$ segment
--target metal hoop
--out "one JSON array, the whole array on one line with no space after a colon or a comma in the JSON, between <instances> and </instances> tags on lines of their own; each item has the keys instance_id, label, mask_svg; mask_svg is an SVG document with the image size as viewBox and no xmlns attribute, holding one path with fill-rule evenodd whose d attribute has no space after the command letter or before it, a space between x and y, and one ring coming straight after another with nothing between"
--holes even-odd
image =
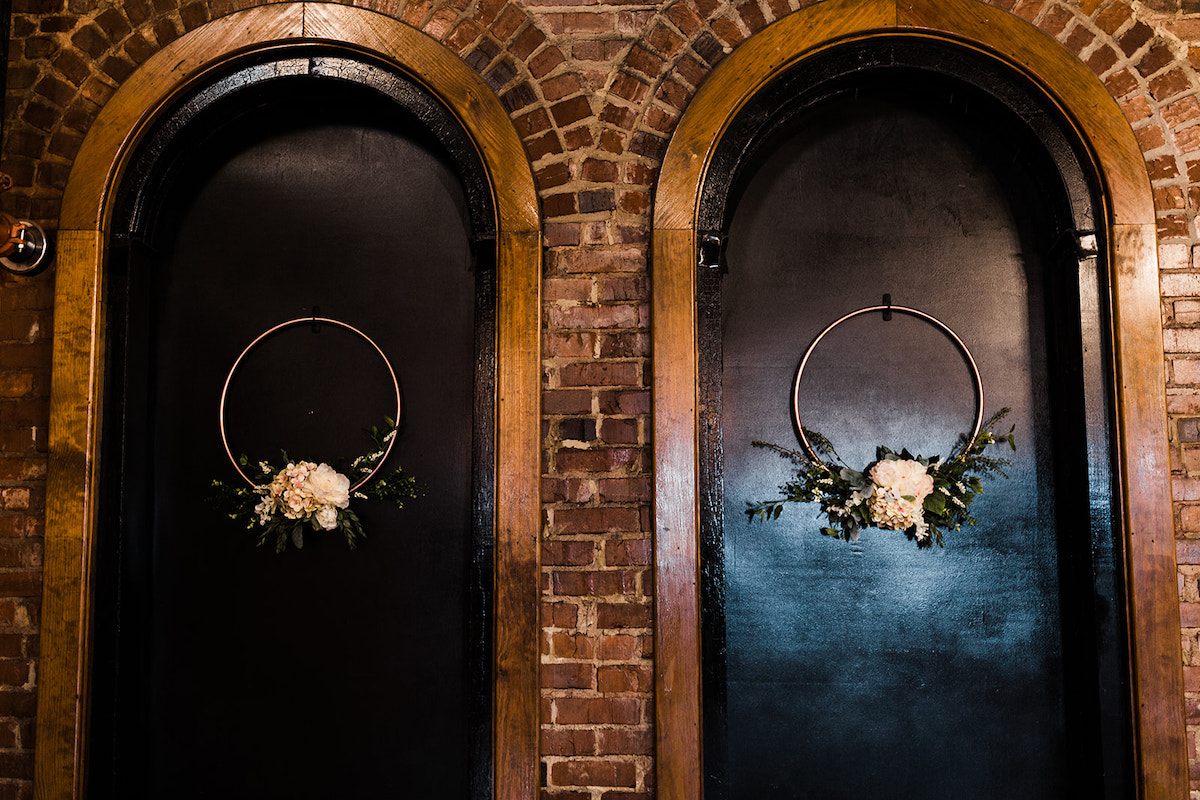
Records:
<instances>
[{"instance_id":1,"label":"metal hoop","mask_svg":"<svg viewBox=\"0 0 1200 800\"><path fill-rule=\"evenodd\" d=\"M977 408L974 428L964 451L969 450L978 436L982 425L984 404L984 392L981 377L976 363L965 343L949 326L931 315L916 309L888 304L865 307L849 313L836 320L819 333L805 352L799 364L792 388L792 414L801 444L807 456L815 463L819 464L823 463L806 436L799 412L799 396L800 384L807 361L816 347L829 332L843 322L860 315L875 312L896 312L910 315L924 320L938 328L954 342L968 362L977 392Z\"/></svg>"},{"instance_id":2,"label":"metal hoop","mask_svg":"<svg viewBox=\"0 0 1200 800\"><path fill-rule=\"evenodd\" d=\"M401 392L395 372L386 356L378 345L364 333L351 325L331 318L310 316L294 319L278 324L256 337L238 356L228 374L221 393L219 409L219 420L222 442L226 453L234 467L244 480L252 487L258 486L242 469L230 448L226 432L225 417L226 400L229 387L236 371L248 353L264 340L282 329L301 324L309 324L313 325L330 324L349 331L365 340L379 354L385 365L391 378L395 392L396 409L394 419L399 420L401 415ZM385 462L395 443L394 435L383 454L369 474L351 488L351 492L356 491L371 480Z\"/></svg>"}]
</instances>

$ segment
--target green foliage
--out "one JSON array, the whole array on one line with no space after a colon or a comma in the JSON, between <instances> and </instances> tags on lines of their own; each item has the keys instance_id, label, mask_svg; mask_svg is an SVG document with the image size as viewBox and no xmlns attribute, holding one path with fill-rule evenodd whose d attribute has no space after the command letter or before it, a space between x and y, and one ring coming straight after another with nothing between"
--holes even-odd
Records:
<instances>
[{"instance_id":1,"label":"green foliage","mask_svg":"<svg viewBox=\"0 0 1200 800\"><path fill-rule=\"evenodd\" d=\"M828 440L819 433L805 429L805 434L822 460L814 461L804 452L760 441L753 441L754 446L770 450L796 466L795 477L780 486L780 498L747 503L746 514L750 522L777 520L788 502L818 502L831 525L820 529L822 534L856 542L862 528L877 527L868 498L878 489L868 476L879 462L887 460L916 461L933 480L933 491L922 500L920 519L927 528L922 532L916 524L905 529L906 536L921 548L943 547L943 533L976 523L968 508L983 490L980 476L1008 477L1004 471L1010 461L984 454L988 445L1006 443L1015 452L1014 426L1004 435L997 435L993 430L1011 410L1005 407L986 421L975 439L962 435L948 458L915 456L905 449L898 453L884 446L877 447L876 458L860 473L844 464ZM916 495L906 495L904 499L913 503Z\"/></svg>"},{"instance_id":2,"label":"green foliage","mask_svg":"<svg viewBox=\"0 0 1200 800\"><path fill-rule=\"evenodd\" d=\"M260 482L255 486L231 486L217 479L212 482L215 500L229 509L227 516L249 531L256 531L256 545L262 547L270 543L277 554L286 551L289 542L299 550L304 545L304 529L308 527L317 532L322 529L315 515L297 519L287 517L282 513L276 512L263 519L255 509L269 493L269 485L281 470L265 460L252 465L246 455L241 455L237 462L250 474L258 474ZM422 495L424 491L415 478L397 468L373 479L351 494L351 498L379 500L403 508L406 502ZM349 462L340 461L338 471L347 477L352 487L368 477L385 456L397 430L395 420L384 418L384 428L373 426L365 431L375 445L372 451ZM331 529L341 533L349 549L354 549L367 537L359 516L350 508L337 508L335 526ZM283 464L296 463L286 452L281 452Z\"/></svg>"}]
</instances>

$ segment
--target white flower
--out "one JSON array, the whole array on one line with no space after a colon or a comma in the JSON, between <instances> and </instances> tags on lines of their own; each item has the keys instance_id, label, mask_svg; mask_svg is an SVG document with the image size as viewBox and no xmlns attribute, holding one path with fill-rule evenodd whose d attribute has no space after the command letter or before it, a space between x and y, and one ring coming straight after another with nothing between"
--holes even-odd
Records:
<instances>
[{"instance_id":1,"label":"white flower","mask_svg":"<svg viewBox=\"0 0 1200 800\"><path fill-rule=\"evenodd\" d=\"M307 487L316 501L321 505L339 508L347 508L349 504L349 495L350 483L347 477L337 472L327 464L321 463L307 475Z\"/></svg>"},{"instance_id":2,"label":"white flower","mask_svg":"<svg viewBox=\"0 0 1200 800\"><path fill-rule=\"evenodd\" d=\"M890 490L898 497L913 497L913 502L918 505L933 491L934 485L932 478L921 463L910 459L885 459L876 463L870 471L870 478L880 488Z\"/></svg>"},{"instance_id":3,"label":"white flower","mask_svg":"<svg viewBox=\"0 0 1200 800\"><path fill-rule=\"evenodd\" d=\"M335 508L330 506L324 506L316 511L314 517L318 525L324 530L331 530L337 526L337 512Z\"/></svg>"}]
</instances>

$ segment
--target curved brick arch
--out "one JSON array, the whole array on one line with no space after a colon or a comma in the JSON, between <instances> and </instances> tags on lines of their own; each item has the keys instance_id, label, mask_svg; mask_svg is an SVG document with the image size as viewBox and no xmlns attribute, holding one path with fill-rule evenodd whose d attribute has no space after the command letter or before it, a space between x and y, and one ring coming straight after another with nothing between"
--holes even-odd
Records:
<instances>
[{"instance_id":1,"label":"curved brick arch","mask_svg":"<svg viewBox=\"0 0 1200 800\"><path fill-rule=\"evenodd\" d=\"M8 199L15 212L54 228L63 189L79 146L101 109L126 79L153 55L186 33L237 11L271 4L271 0L227 0L212 3L179 1L173 8L136 2L90 10L78 16L17 14L14 19L14 39L22 41L25 62L10 72L4 169L14 178L14 188ZM586 142L564 140L563 128L592 116L591 105L583 94L583 80L568 67L563 52L524 7L506 0L379 0L372 9L417 29L454 51L495 92L513 120L532 161L555 157ZM553 171L538 175L540 188L553 187ZM344 5L356 5L350 0L337 0Z\"/></svg>"}]
</instances>

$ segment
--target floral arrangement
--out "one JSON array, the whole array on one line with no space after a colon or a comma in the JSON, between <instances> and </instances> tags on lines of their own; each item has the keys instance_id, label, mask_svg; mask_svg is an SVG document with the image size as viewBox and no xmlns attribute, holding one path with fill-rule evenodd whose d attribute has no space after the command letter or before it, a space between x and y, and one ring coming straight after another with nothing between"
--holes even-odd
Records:
<instances>
[{"instance_id":1,"label":"floral arrangement","mask_svg":"<svg viewBox=\"0 0 1200 800\"><path fill-rule=\"evenodd\" d=\"M819 456L831 457L835 460L812 460L805 453L756 440L752 445L769 449L797 465L795 478L779 486L782 498L759 502L746 502L749 521L778 519L786 502L818 502L831 525L821 529L822 534L857 542L861 528L874 527L902 531L921 548L943 547L943 531L960 529L963 524L976 524L968 508L982 489L980 476L994 474L1006 477L1007 460L983 455L988 444L1006 442L1015 451L1013 428L998 437L992 430L1011 410L1006 407L990 418L973 440L964 434L947 459L914 456L905 449L898 453L886 447L877 447L876 459L860 472L847 467L825 437L806 429L805 433Z\"/></svg>"},{"instance_id":2,"label":"floral arrangement","mask_svg":"<svg viewBox=\"0 0 1200 800\"><path fill-rule=\"evenodd\" d=\"M283 453L284 468L277 468L267 461L260 461L256 466L262 482L252 486L230 486L216 479L211 483L221 497L233 507L228 517L244 524L247 530L259 529L257 543L260 547L273 540L276 553L284 552L289 541L297 548L302 548L304 529L341 531L350 550L366 537L360 518L349 507L351 498L385 500L403 508L405 501L420 495L415 478L408 476L400 468L352 492L352 482L360 482L369 476L384 456L396 432L396 422L385 418L385 429L373 427L367 431L375 443L375 450L351 460L344 475L328 464L294 460ZM243 455L237 461L242 467L249 467L249 460Z\"/></svg>"}]
</instances>

